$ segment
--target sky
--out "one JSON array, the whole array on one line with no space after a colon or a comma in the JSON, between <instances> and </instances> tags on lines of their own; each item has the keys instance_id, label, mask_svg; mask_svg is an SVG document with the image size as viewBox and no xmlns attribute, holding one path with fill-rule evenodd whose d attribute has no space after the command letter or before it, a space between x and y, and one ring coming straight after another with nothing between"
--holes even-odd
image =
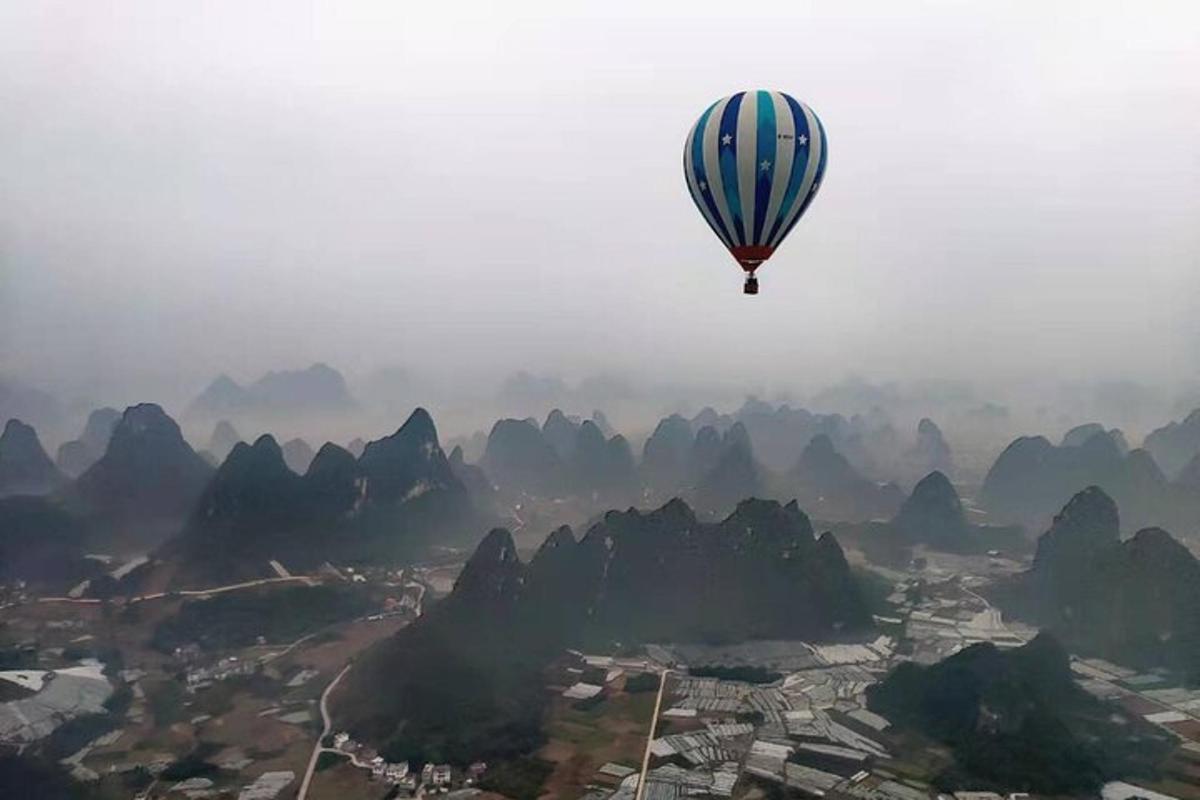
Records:
<instances>
[{"instance_id":1,"label":"sky","mask_svg":"<svg viewBox=\"0 0 1200 800\"><path fill-rule=\"evenodd\" d=\"M793 387L858 375L880 378L1195 380L1200 358L1200 3L934 2L537 2L365 3L8 0L0 6L0 370L73 393L127 384L151 392L191 394L220 371L246 381L265 371L325 361L354 376L389 364L470 378L521 368L575 378L596 372ZM805 101L822 117L831 150L821 195L760 275L762 294L743 297L740 273L687 196L680 162L684 137L699 114L716 98L752 87L783 90Z\"/></svg>"}]
</instances>

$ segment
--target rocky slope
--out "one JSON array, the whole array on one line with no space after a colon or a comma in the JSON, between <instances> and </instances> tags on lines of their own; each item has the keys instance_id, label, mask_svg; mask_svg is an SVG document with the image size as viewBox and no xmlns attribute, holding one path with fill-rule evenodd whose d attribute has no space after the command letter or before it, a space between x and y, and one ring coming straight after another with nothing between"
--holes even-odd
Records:
<instances>
[{"instance_id":1,"label":"rocky slope","mask_svg":"<svg viewBox=\"0 0 1200 800\"><path fill-rule=\"evenodd\" d=\"M336 723L361 739L379 744L393 757L460 760L528 753L540 740L540 714L545 700L540 669L565 647L649 640L733 641L748 638L825 638L870 626L870 616L838 544L829 534L816 538L807 518L796 506L767 501L746 501L721 523L704 523L678 499L652 512L610 512L578 540L566 527L552 533L528 564L521 563L509 532L494 529L475 550L450 596L418 621L368 653L351 672L333 707Z\"/></svg>"}]
</instances>

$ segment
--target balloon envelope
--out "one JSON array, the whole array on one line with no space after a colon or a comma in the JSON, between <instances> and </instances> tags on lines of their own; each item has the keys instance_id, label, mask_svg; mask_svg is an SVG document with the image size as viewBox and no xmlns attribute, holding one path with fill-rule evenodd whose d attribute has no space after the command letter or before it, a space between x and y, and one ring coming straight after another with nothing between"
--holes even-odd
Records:
<instances>
[{"instance_id":1,"label":"balloon envelope","mask_svg":"<svg viewBox=\"0 0 1200 800\"><path fill-rule=\"evenodd\" d=\"M827 143L821 122L809 107L782 92L760 90L738 93L717 101L703 113L686 138L683 162L688 189L705 220L744 269L751 273L773 253L807 209L821 185L827 158Z\"/></svg>"}]
</instances>

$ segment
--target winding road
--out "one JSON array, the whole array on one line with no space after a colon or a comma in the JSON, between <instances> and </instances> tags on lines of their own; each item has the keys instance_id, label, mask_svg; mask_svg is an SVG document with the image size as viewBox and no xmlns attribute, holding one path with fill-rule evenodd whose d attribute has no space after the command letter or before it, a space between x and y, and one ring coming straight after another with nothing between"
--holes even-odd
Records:
<instances>
[{"instance_id":1,"label":"winding road","mask_svg":"<svg viewBox=\"0 0 1200 800\"><path fill-rule=\"evenodd\" d=\"M335 687L350 669L353 664L347 664L328 685L322 693L319 704L323 723L323 729L314 747L301 785L297 795L297 800L306 800L307 793L319 758L322 752L341 752L331 748L325 747L322 743L331 732L332 722L328 712L327 702L329 696Z\"/></svg>"},{"instance_id":2,"label":"winding road","mask_svg":"<svg viewBox=\"0 0 1200 800\"><path fill-rule=\"evenodd\" d=\"M290 576L266 578L204 589L166 591L131 597L126 601L128 605L153 600L171 597L203 597L246 589L264 585L284 583L302 583L313 586L315 579L309 576ZM47 597L37 598L38 603L61 602L79 604L100 604L107 601L95 598Z\"/></svg>"}]
</instances>

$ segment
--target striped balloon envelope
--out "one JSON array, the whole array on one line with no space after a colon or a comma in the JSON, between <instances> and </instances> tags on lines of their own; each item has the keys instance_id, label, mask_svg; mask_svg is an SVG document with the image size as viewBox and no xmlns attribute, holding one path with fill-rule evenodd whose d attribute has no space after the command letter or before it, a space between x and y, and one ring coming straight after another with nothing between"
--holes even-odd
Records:
<instances>
[{"instance_id":1,"label":"striped balloon envelope","mask_svg":"<svg viewBox=\"0 0 1200 800\"><path fill-rule=\"evenodd\" d=\"M803 215L821 186L827 160L827 142L821 122L811 109L783 92L761 90L738 93L717 101L702 114L687 137L683 161L688 190L707 223L747 273L745 292L757 293L756 269L768 259Z\"/></svg>"}]
</instances>

